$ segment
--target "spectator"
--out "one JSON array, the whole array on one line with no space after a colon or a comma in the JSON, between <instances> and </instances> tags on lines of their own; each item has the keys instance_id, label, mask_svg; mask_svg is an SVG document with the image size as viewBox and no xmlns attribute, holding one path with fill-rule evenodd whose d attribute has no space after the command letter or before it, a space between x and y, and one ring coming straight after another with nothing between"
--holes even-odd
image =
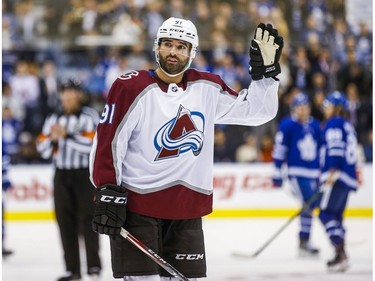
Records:
<instances>
[{"instance_id":1,"label":"spectator","mask_svg":"<svg viewBox=\"0 0 375 281\"><path fill-rule=\"evenodd\" d=\"M367 66L372 60L372 45L373 41L372 37L372 33L369 28L365 22L360 22L359 25L359 32L356 36L355 34L356 42L356 56L358 60L358 62L364 66Z\"/></svg>"},{"instance_id":2,"label":"spectator","mask_svg":"<svg viewBox=\"0 0 375 281\"><path fill-rule=\"evenodd\" d=\"M20 153L21 147L20 140L20 136L22 129L22 122L13 117L12 109L5 104L3 104L2 115L2 139L3 143L7 148L7 153L12 163L16 163L20 162Z\"/></svg>"},{"instance_id":3,"label":"spectator","mask_svg":"<svg viewBox=\"0 0 375 281\"><path fill-rule=\"evenodd\" d=\"M200 30L202 34L206 34L207 35L211 33L213 24L212 23L213 16L209 6L206 0L202 1L196 1L196 5L195 9L193 9L191 17L192 20L195 24L198 30ZM202 37L201 44L201 48L199 49L206 49L211 47L210 42L207 37L206 39Z\"/></svg>"},{"instance_id":4,"label":"spectator","mask_svg":"<svg viewBox=\"0 0 375 281\"><path fill-rule=\"evenodd\" d=\"M124 14L120 15L118 20L115 24L112 30L112 34L114 41L119 43L122 45L128 45L133 46L131 45L139 44L141 39L142 31L141 27L135 22L129 14L125 13L122 13Z\"/></svg>"},{"instance_id":5,"label":"spectator","mask_svg":"<svg viewBox=\"0 0 375 281\"><path fill-rule=\"evenodd\" d=\"M327 77L321 72L316 72L311 75L311 83L309 87L307 92L310 98L313 94L318 92L322 92L326 93L328 90L328 84Z\"/></svg>"},{"instance_id":6,"label":"spectator","mask_svg":"<svg viewBox=\"0 0 375 281\"><path fill-rule=\"evenodd\" d=\"M39 80L40 86L40 93L41 111L43 115L44 120L47 116L49 114L56 110L60 105L58 94L58 89L60 85L60 82L57 76L57 71L55 63L51 59L43 62L40 76Z\"/></svg>"},{"instance_id":7,"label":"spectator","mask_svg":"<svg viewBox=\"0 0 375 281\"><path fill-rule=\"evenodd\" d=\"M247 163L258 162L260 158L258 149L257 144L257 139L255 135L253 133L249 132L245 132L243 137L244 141L244 143L239 146L236 150L235 158L236 162L245 162Z\"/></svg>"},{"instance_id":8,"label":"spectator","mask_svg":"<svg viewBox=\"0 0 375 281\"><path fill-rule=\"evenodd\" d=\"M82 30L84 35L96 35L98 32L98 28L97 30L98 24L99 13L98 10L98 5L97 0L83 0L84 10L83 9L82 20Z\"/></svg>"},{"instance_id":9,"label":"spectator","mask_svg":"<svg viewBox=\"0 0 375 281\"><path fill-rule=\"evenodd\" d=\"M19 60L16 65L16 69L14 75L10 77L9 82L12 97L18 102L20 107L18 111L13 111L17 119L24 123L24 130L36 135L40 130L43 122L43 118L40 109L40 90L38 77L30 71L30 66L27 62L23 60Z\"/></svg>"},{"instance_id":10,"label":"spectator","mask_svg":"<svg viewBox=\"0 0 375 281\"><path fill-rule=\"evenodd\" d=\"M233 88L236 83L236 82L240 80L240 76L238 73L233 61L233 57L228 53L225 53L221 58L216 60L216 65L213 69L213 73L220 75L223 79L229 86Z\"/></svg>"},{"instance_id":11,"label":"spectator","mask_svg":"<svg viewBox=\"0 0 375 281\"><path fill-rule=\"evenodd\" d=\"M351 33L348 24L343 17L339 16L341 17L335 18L333 20L333 32L331 41L333 45L331 50L334 50L333 56L335 60L339 62L340 65L346 61L347 60L346 39L350 34Z\"/></svg>"},{"instance_id":12,"label":"spectator","mask_svg":"<svg viewBox=\"0 0 375 281\"><path fill-rule=\"evenodd\" d=\"M230 150L230 146L229 146L227 141L227 137L224 130L216 125L215 129L214 138L214 162L232 162L233 160L232 154Z\"/></svg>"},{"instance_id":13,"label":"spectator","mask_svg":"<svg viewBox=\"0 0 375 281\"><path fill-rule=\"evenodd\" d=\"M7 144L7 152L9 153L12 163L17 163L21 160L19 159L20 147L20 142L19 138L21 133L23 129L23 123L13 112L18 112L22 109L21 104L12 94L11 89L8 83L3 82L2 89L2 139L6 146Z\"/></svg>"},{"instance_id":14,"label":"spectator","mask_svg":"<svg viewBox=\"0 0 375 281\"><path fill-rule=\"evenodd\" d=\"M365 158L365 161L368 163L372 163L373 161L373 131L371 128L367 133L367 137L364 142L363 147L364 154Z\"/></svg>"},{"instance_id":15,"label":"spectator","mask_svg":"<svg viewBox=\"0 0 375 281\"><path fill-rule=\"evenodd\" d=\"M307 90L308 85L310 78L310 74L311 66L307 56L307 52L305 48L301 46L298 46L294 53L295 55L291 57L291 74L293 81L293 85L303 91Z\"/></svg>"},{"instance_id":16,"label":"spectator","mask_svg":"<svg viewBox=\"0 0 375 281\"><path fill-rule=\"evenodd\" d=\"M77 36L83 34L82 24L83 16L85 9L81 0L69 0L69 5L67 5L66 9L63 16L63 21L60 28L61 28L62 34L66 36L67 42L74 42Z\"/></svg>"},{"instance_id":17,"label":"spectator","mask_svg":"<svg viewBox=\"0 0 375 281\"><path fill-rule=\"evenodd\" d=\"M198 69L198 70L207 71L212 71L212 66L208 63L206 58L201 52L197 52L196 57L192 64L192 67Z\"/></svg>"},{"instance_id":18,"label":"spectator","mask_svg":"<svg viewBox=\"0 0 375 281\"><path fill-rule=\"evenodd\" d=\"M2 1L2 46L3 50L10 50L15 47L16 47L16 42L18 42L17 33L17 19L16 21L15 15L10 12L9 5L7 5L7 1Z\"/></svg>"},{"instance_id":19,"label":"spectator","mask_svg":"<svg viewBox=\"0 0 375 281\"><path fill-rule=\"evenodd\" d=\"M312 95L311 100L312 98L311 107L311 115L320 122L324 121L323 104L325 97L326 96L324 91L320 89L312 93Z\"/></svg>"},{"instance_id":20,"label":"spectator","mask_svg":"<svg viewBox=\"0 0 375 281\"><path fill-rule=\"evenodd\" d=\"M357 87L361 96L368 96L365 90L366 86L365 83L365 79L364 68L357 62L355 50L351 49L347 51L347 60L337 72L336 77L338 85L338 89L345 90L349 83L354 83Z\"/></svg>"},{"instance_id":21,"label":"spectator","mask_svg":"<svg viewBox=\"0 0 375 281\"><path fill-rule=\"evenodd\" d=\"M291 75L291 70L289 62L288 52L286 51L287 52L283 52L280 59L281 74L278 78L280 81L280 92L282 93L286 93L291 86L292 88L292 83L293 83ZM302 82L303 84L305 83L303 82Z\"/></svg>"},{"instance_id":22,"label":"spectator","mask_svg":"<svg viewBox=\"0 0 375 281\"><path fill-rule=\"evenodd\" d=\"M368 119L368 116L372 115L372 104L369 104L369 101L363 100L360 99L359 92L357 87L355 83L350 83L346 88L346 94L348 102L347 107L348 105L348 120L355 128L360 142L363 142L367 137L366 135L369 129L372 128L372 119Z\"/></svg>"},{"instance_id":23,"label":"spectator","mask_svg":"<svg viewBox=\"0 0 375 281\"><path fill-rule=\"evenodd\" d=\"M86 79L83 88L88 92L90 100L95 100L99 98L102 99L104 95L105 91L105 79L106 73L108 69L108 63L99 55L101 51L97 50L92 50L88 55L88 67L87 65L88 78Z\"/></svg>"},{"instance_id":24,"label":"spectator","mask_svg":"<svg viewBox=\"0 0 375 281\"><path fill-rule=\"evenodd\" d=\"M166 10L166 14L170 17L182 18L185 16L184 13L185 9L184 4L185 4L183 0L172 0L168 1L170 2L168 6L167 4Z\"/></svg>"},{"instance_id":25,"label":"spectator","mask_svg":"<svg viewBox=\"0 0 375 281\"><path fill-rule=\"evenodd\" d=\"M152 67L152 63L150 59L144 49L143 44L144 43L140 42L136 44L134 44L131 48L131 50L126 56L129 69L148 69Z\"/></svg>"},{"instance_id":26,"label":"spectator","mask_svg":"<svg viewBox=\"0 0 375 281\"><path fill-rule=\"evenodd\" d=\"M109 90L114 81L121 75L125 74L131 71L131 70L128 66L127 56L121 56L116 64L112 64L108 69L106 72L105 83L105 97L106 97Z\"/></svg>"},{"instance_id":27,"label":"spectator","mask_svg":"<svg viewBox=\"0 0 375 281\"><path fill-rule=\"evenodd\" d=\"M273 160L272 156L273 146L273 139L270 133L265 133L261 139L260 148L260 161L263 162L272 162Z\"/></svg>"},{"instance_id":28,"label":"spectator","mask_svg":"<svg viewBox=\"0 0 375 281\"><path fill-rule=\"evenodd\" d=\"M34 39L36 39L36 27L38 22L37 13L35 13L35 5L34 1L30 0L20 1L16 2L15 7L15 12L17 19L17 29L18 35L22 40L20 45L29 47L38 45L38 41Z\"/></svg>"},{"instance_id":29,"label":"spectator","mask_svg":"<svg viewBox=\"0 0 375 281\"><path fill-rule=\"evenodd\" d=\"M163 4L162 0L155 0L153 1L147 1L146 5L145 6L145 12L143 17L143 21L146 34L145 39L146 37L146 42L150 48L152 47L154 38L154 34L156 34L159 26L161 25L164 20L163 14L162 12Z\"/></svg>"}]
</instances>

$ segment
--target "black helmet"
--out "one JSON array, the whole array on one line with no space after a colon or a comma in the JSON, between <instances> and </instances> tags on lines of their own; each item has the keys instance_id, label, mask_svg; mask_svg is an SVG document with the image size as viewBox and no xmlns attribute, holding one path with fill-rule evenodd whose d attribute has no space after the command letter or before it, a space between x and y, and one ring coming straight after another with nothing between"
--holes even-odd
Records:
<instances>
[{"instance_id":1,"label":"black helmet","mask_svg":"<svg viewBox=\"0 0 375 281\"><path fill-rule=\"evenodd\" d=\"M69 78L67 79L62 81L61 86L61 90L70 89L74 89L78 91L80 91L82 90L81 86L81 82L78 79L74 78Z\"/></svg>"}]
</instances>

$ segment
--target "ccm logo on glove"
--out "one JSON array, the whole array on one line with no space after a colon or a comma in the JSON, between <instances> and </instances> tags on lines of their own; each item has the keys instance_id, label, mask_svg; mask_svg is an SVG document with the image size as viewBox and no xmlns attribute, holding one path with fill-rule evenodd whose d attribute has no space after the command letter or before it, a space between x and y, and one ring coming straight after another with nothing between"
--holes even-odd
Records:
<instances>
[{"instance_id":1,"label":"ccm logo on glove","mask_svg":"<svg viewBox=\"0 0 375 281\"><path fill-rule=\"evenodd\" d=\"M121 186L113 185L109 184L100 187L96 189L96 205L94 215L92 222L92 227L95 232L112 236L119 235L122 227L126 219L127 192L125 188Z\"/></svg>"},{"instance_id":2,"label":"ccm logo on glove","mask_svg":"<svg viewBox=\"0 0 375 281\"><path fill-rule=\"evenodd\" d=\"M128 203L127 202L127 197L118 197L105 195L101 195L99 201L107 203L124 204Z\"/></svg>"}]
</instances>

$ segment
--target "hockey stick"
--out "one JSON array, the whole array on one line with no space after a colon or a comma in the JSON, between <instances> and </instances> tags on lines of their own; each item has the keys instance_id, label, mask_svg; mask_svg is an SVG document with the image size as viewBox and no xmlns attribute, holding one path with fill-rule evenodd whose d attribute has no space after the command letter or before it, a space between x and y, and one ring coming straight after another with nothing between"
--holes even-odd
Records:
<instances>
[{"instance_id":1,"label":"hockey stick","mask_svg":"<svg viewBox=\"0 0 375 281\"><path fill-rule=\"evenodd\" d=\"M299 211L289 218L283 226L273 235L255 252L253 254L236 252L232 253L232 256L244 258L255 258L281 233L295 218L299 216L306 210L320 197L322 193L319 191L313 194L313 195Z\"/></svg>"},{"instance_id":2,"label":"hockey stick","mask_svg":"<svg viewBox=\"0 0 375 281\"><path fill-rule=\"evenodd\" d=\"M152 250L149 248L147 246L137 239L126 230L122 227L121 230L120 235L140 250L148 257L164 269L174 277L180 280L185 281L189 281L189 279L187 278L181 273Z\"/></svg>"}]
</instances>

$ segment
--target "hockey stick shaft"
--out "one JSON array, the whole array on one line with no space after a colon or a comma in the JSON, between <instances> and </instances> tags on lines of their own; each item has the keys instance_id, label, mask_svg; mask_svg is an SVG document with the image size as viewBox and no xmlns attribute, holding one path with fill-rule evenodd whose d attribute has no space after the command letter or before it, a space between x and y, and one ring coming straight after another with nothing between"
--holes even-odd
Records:
<instances>
[{"instance_id":1,"label":"hockey stick shaft","mask_svg":"<svg viewBox=\"0 0 375 281\"><path fill-rule=\"evenodd\" d=\"M157 254L143 243L136 238L123 228L121 228L121 230L120 235L140 250L148 257L151 259L161 267L163 268L174 277L179 279L180 280L185 281L189 281L190 280L186 277L176 269Z\"/></svg>"},{"instance_id":2,"label":"hockey stick shaft","mask_svg":"<svg viewBox=\"0 0 375 281\"><path fill-rule=\"evenodd\" d=\"M288 219L283 226L268 239L252 256L254 258L258 256L269 244L274 241L276 237L278 237L281 232L297 217L301 215L306 209L310 208L311 205L321 196L321 192L319 191L313 194L313 195L300 210Z\"/></svg>"}]
</instances>

